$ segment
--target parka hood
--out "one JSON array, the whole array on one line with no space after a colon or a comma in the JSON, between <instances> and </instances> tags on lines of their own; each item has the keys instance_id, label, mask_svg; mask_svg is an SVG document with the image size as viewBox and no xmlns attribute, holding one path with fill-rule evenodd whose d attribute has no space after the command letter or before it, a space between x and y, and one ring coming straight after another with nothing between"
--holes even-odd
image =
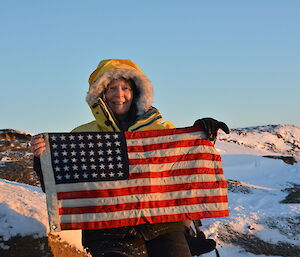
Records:
<instances>
[{"instance_id":1,"label":"parka hood","mask_svg":"<svg viewBox=\"0 0 300 257\"><path fill-rule=\"evenodd\" d=\"M138 115L140 115L147 111L151 107L153 100L153 91L152 86L150 81L135 63L130 60L116 59L108 59L100 62L96 70L90 75L89 82L89 89L87 93L86 99L87 103L91 106L96 102L98 98L102 96L109 83L113 80L124 78L125 79L131 79L135 82L136 88L139 93L137 99L134 99L137 109Z\"/></svg>"}]
</instances>

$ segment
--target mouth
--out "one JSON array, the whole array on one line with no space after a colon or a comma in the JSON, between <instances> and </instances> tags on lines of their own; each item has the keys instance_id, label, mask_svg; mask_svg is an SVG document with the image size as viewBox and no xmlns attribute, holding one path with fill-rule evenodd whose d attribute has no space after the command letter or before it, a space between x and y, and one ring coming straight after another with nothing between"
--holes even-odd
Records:
<instances>
[{"instance_id":1,"label":"mouth","mask_svg":"<svg viewBox=\"0 0 300 257\"><path fill-rule=\"evenodd\" d=\"M122 105L126 103L127 102L113 102L114 105Z\"/></svg>"}]
</instances>

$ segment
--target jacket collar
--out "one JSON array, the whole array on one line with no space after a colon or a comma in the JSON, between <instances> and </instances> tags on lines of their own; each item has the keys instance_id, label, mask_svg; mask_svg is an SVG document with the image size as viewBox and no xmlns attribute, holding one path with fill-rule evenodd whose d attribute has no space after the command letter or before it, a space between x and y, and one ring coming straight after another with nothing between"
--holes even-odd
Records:
<instances>
[{"instance_id":1,"label":"jacket collar","mask_svg":"<svg viewBox=\"0 0 300 257\"><path fill-rule=\"evenodd\" d=\"M90 105L90 107L94 116L96 120L97 125L99 126L101 130L111 132L119 132L121 131L120 126L116 118L110 110L106 103L104 102L102 98L98 98L97 101ZM128 129L128 131L143 130L145 127L149 126L153 123L162 118L161 114L160 114L156 108L151 106L148 111L144 112L144 114L140 115L137 119Z\"/></svg>"}]
</instances>

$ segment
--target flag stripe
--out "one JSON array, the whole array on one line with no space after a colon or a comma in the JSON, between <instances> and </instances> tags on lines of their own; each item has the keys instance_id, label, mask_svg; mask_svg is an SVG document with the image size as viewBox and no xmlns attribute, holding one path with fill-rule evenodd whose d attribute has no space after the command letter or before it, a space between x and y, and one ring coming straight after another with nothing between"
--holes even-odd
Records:
<instances>
[{"instance_id":1,"label":"flag stripe","mask_svg":"<svg viewBox=\"0 0 300 257\"><path fill-rule=\"evenodd\" d=\"M124 195L141 194L178 191L196 189L201 189L224 188L228 187L226 181L218 181L214 182L202 182L186 183L170 185L150 185L133 187L121 188L117 189L113 188L109 190L84 190L80 191L62 192L58 192L57 196L58 200L69 199L91 198L100 197L116 197Z\"/></svg>"},{"instance_id":2,"label":"flag stripe","mask_svg":"<svg viewBox=\"0 0 300 257\"><path fill-rule=\"evenodd\" d=\"M200 167L202 168L188 168L190 169L184 168L186 169L169 170L154 172L133 173L130 173L129 178L132 179L151 178L158 178L176 176L190 175L199 174L223 174L223 170L221 168L217 169L209 168L204 168Z\"/></svg>"},{"instance_id":3,"label":"flag stripe","mask_svg":"<svg viewBox=\"0 0 300 257\"><path fill-rule=\"evenodd\" d=\"M121 217L124 218L146 217L165 215L173 215L180 214L188 212L199 212L205 210L209 210L213 211L220 210L224 210L226 207L226 203L207 203L203 204L190 205L172 206L157 208L142 209L132 210L123 210L118 212L96 213L75 214L73 215L61 215L61 222L80 221L78 220L85 221L89 221L93 219L99 221L111 220L115 220Z\"/></svg>"},{"instance_id":4,"label":"flag stripe","mask_svg":"<svg viewBox=\"0 0 300 257\"><path fill-rule=\"evenodd\" d=\"M194 161L185 162L187 161L173 163L169 163L147 164L142 164L135 166L130 166L130 174L135 173L152 172L150 173L160 172L163 170L170 170L174 169L175 170L187 168L203 168L222 169L222 163L219 161L214 161L214 162L207 160L192 160Z\"/></svg>"},{"instance_id":5,"label":"flag stripe","mask_svg":"<svg viewBox=\"0 0 300 257\"><path fill-rule=\"evenodd\" d=\"M204 211L186 214L167 215L163 215L151 217L141 217L135 218L121 219L106 221L84 222L61 222L61 229L67 230L74 229L94 229L113 228L125 226L134 226L137 224L150 223L154 223L175 222L181 220L193 220L206 218L210 218L225 217L230 215L227 209L222 210L212 211Z\"/></svg>"},{"instance_id":6,"label":"flag stripe","mask_svg":"<svg viewBox=\"0 0 300 257\"><path fill-rule=\"evenodd\" d=\"M211 182L225 180L224 175L222 174L193 174L195 175L179 176L167 177L162 179L160 178L155 178L151 179L147 178L139 179L121 180L115 187L113 181L106 181L105 183L101 183L101 190L120 189L120 190L132 187L136 187L144 185L165 185L178 184L188 182L188 183L197 182ZM94 190L100 189L99 182L91 182L89 183L85 182L80 183L73 183L62 185L56 185L59 192Z\"/></svg>"},{"instance_id":7,"label":"flag stripe","mask_svg":"<svg viewBox=\"0 0 300 257\"><path fill-rule=\"evenodd\" d=\"M137 139L142 138L147 138L163 136L174 135L184 134L188 133L195 132L203 131L201 127L188 127L184 128L176 129L158 130L138 131L133 132L125 131L124 134L127 140Z\"/></svg>"},{"instance_id":8,"label":"flag stripe","mask_svg":"<svg viewBox=\"0 0 300 257\"><path fill-rule=\"evenodd\" d=\"M154 151L163 149L167 149L183 147L201 146L205 146L205 147L209 146L212 148L213 148L211 144L208 140L204 139L198 139L194 140L187 140L167 142L162 143L158 143L146 145L141 145L129 146L128 145L127 150L129 153L134 152L141 152Z\"/></svg>"},{"instance_id":9,"label":"flag stripe","mask_svg":"<svg viewBox=\"0 0 300 257\"><path fill-rule=\"evenodd\" d=\"M204 189L200 190L196 189L190 190L184 190L177 192L156 193L152 194L130 195L116 197L94 198L72 199L65 199L58 202L60 206L68 207L72 207L77 206L79 207L95 205L106 205L127 203L134 202L140 197L144 201L146 200L151 201L170 200L175 199L195 197L204 197L223 196L227 195L227 190L223 188L218 188L214 189Z\"/></svg>"},{"instance_id":10,"label":"flag stripe","mask_svg":"<svg viewBox=\"0 0 300 257\"><path fill-rule=\"evenodd\" d=\"M204 203L216 203L221 202L223 203L228 201L227 196L221 195L223 196L201 197L184 198L167 200L153 201L145 201L125 203L112 205L89 206L79 207L69 207L59 208L59 215L72 214L79 214L90 213L115 212L125 210L140 209L157 208L174 206L183 205L193 205L199 203L199 202Z\"/></svg>"},{"instance_id":11,"label":"flag stripe","mask_svg":"<svg viewBox=\"0 0 300 257\"><path fill-rule=\"evenodd\" d=\"M211 154L207 153L199 153L191 154L193 153L189 154L185 154L173 156L161 157L154 157L139 159L129 159L129 165L149 164L155 164L170 163L182 161L201 160L220 161L221 161L221 157L218 155Z\"/></svg>"},{"instance_id":12,"label":"flag stripe","mask_svg":"<svg viewBox=\"0 0 300 257\"><path fill-rule=\"evenodd\" d=\"M205 139L206 137L204 132L198 131L197 132L193 132L188 134L177 134L165 136L159 136L146 138L142 138L128 139L126 142L128 147L142 145L150 145L154 143L155 142L159 143L172 142L186 140L195 140L200 138ZM208 140L207 140L209 144L210 142L213 147L213 144Z\"/></svg>"}]
</instances>

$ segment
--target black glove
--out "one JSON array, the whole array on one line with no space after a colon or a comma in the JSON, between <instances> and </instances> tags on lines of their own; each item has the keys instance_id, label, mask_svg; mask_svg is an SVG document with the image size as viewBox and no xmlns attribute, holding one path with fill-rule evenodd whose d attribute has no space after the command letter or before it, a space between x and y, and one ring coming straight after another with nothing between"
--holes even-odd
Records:
<instances>
[{"instance_id":1,"label":"black glove","mask_svg":"<svg viewBox=\"0 0 300 257\"><path fill-rule=\"evenodd\" d=\"M214 141L215 141L217 137L217 133L218 129L221 129L227 134L231 133L228 127L224 122L220 122L212 118L201 118L203 119L196 120L194 124L194 126L201 126L204 130L207 135L209 140Z\"/></svg>"}]
</instances>

